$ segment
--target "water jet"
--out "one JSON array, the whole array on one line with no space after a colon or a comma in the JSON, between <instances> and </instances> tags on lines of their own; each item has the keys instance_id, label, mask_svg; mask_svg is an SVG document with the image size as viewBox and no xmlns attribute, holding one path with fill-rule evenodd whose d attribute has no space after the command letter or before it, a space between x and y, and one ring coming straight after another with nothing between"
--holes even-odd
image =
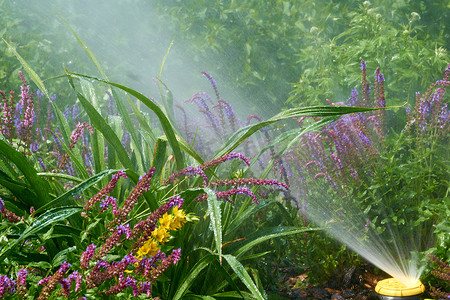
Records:
<instances>
[{"instance_id":1,"label":"water jet","mask_svg":"<svg viewBox=\"0 0 450 300\"><path fill-rule=\"evenodd\" d=\"M421 295L425 290L424 285L418 280L413 280L409 283L405 283L395 278L388 278L378 282L375 288L375 292L378 294L380 299L385 300L419 300Z\"/></svg>"}]
</instances>

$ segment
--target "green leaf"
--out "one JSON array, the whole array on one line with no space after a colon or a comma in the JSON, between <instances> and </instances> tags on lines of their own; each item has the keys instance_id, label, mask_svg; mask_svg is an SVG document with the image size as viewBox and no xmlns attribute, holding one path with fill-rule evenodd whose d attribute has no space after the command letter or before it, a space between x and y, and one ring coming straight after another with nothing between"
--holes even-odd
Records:
<instances>
[{"instance_id":1,"label":"green leaf","mask_svg":"<svg viewBox=\"0 0 450 300\"><path fill-rule=\"evenodd\" d=\"M70 203L67 201L77 195L81 194L85 190L91 187L99 181L111 174L116 173L120 170L105 170L91 177L77 185L40 208L35 211L35 214L40 212L50 207L55 206L71 204L76 204L74 200Z\"/></svg>"},{"instance_id":2,"label":"green leaf","mask_svg":"<svg viewBox=\"0 0 450 300\"><path fill-rule=\"evenodd\" d=\"M10 251L19 245L19 243L28 237L37 233L56 223L66 219L71 216L83 210L83 207L61 207L55 208L49 210L34 220L32 224L24 230L24 232L15 240L2 249L0 256L0 261L3 261Z\"/></svg>"},{"instance_id":3,"label":"green leaf","mask_svg":"<svg viewBox=\"0 0 450 300\"><path fill-rule=\"evenodd\" d=\"M129 169L129 171L134 170L134 167L128 155L121 142L113 130L87 99L80 93L76 90L70 76L68 76L69 82L76 93L79 100L82 105L87 113L93 126L100 131L108 142L112 146L124 168ZM131 174L130 179L137 183L138 179L137 174Z\"/></svg>"},{"instance_id":4,"label":"green leaf","mask_svg":"<svg viewBox=\"0 0 450 300\"><path fill-rule=\"evenodd\" d=\"M216 154L215 157L220 157L229 153L232 151L253 134L266 126L283 120L307 116L310 117L337 117L346 114L378 110L386 108L365 108L341 106L311 106L309 107L288 109L274 116L267 120L254 125L241 128L228 138L227 141ZM327 121L331 121L329 118Z\"/></svg>"},{"instance_id":5,"label":"green leaf","mask_svg":"<svg viewBox=\"0 0 450 300\"><path fill-rule=\"evenodd\" d=\"M16 166L21 172L25 177L29 185L28 186L29 189L34 191L34 193L38 196L33 200L32 205L38 208L42 206L47 203L50 199L49 193L50 187L48 183L44 180L38 176L36 171L28 162L24 155L18 152L8 143L1 139L0 140L0 152L7 160L16 165Z\"/></svg>"},{"instance_id":6,"label":"green leaf","mask_svg":"<svg viewBox=\"0 0 450 300\"><path fill-rule=\"evenodd\" d=\"M16 198L22 200L22 202L27 204L31 206L34 202L29 201L36 198L36 194L34 194L26 184L20 181L16 181L14 180L4 172L0 170L0 185L4 187L10 191Z\"/></svg>"},{"instance_id":7,"label":"green leaf","mask_svg":"<svg viewBox=\"0 0 450 300\"><path fill-rule=\"evenodd\" d=\"M152 165L155 169L155 171L153 175L153 178L159 179L161 175L166 159L166 155L167 141L163 139L159 138L156 142ZM155 180L152 182L156 182Z\"/></svg>"}]
</instances>

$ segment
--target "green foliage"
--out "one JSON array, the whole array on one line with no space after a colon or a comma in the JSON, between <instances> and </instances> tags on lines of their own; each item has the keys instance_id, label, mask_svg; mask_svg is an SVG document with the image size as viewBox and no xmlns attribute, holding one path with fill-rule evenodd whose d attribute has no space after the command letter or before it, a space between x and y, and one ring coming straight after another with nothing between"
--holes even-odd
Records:
<instances>
[{"instance_id":1,"label":"green foliage","mask_svg":"<svg viewBox=\"0 0 450 300\"><path fill-rule=\"evenodd\" d=\"M182 1L172 0L159 5L161 14L170 16L174 28L179 34L178 38L190 45L191 56L198 60L203 56L211 57L214 62L209 69L212 73L215 69L233 82L233 86L240 87L244 97L253 99L257 103L263 99L271 99L275 105L283 105L286 98L290 106L324 103L327 98L338 102L360 84L360 77L353 71L362 59L367 61L369 70L382 65L388 84L388 98L391 106L414 101L415 90L424 89L439 73L449 60L446 15L437 12L449 10L446 1L433 2L419 1L367 1L363 3L351 1L273 1L269 2L253 1Z\"/></svg>"}]
</instances>

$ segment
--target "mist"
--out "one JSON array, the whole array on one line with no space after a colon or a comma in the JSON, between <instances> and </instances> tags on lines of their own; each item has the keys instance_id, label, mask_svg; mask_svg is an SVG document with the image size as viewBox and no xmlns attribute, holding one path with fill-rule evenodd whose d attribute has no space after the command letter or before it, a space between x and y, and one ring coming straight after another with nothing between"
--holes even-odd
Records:
<instances>
[{"instance_id":1,"label":"mist","mask_svg":"<svg viewBox=\"0 0 450 300\"><path fill-rule=\"evenodd\" d=\"M158 101L159 90L156 79L168 49L172 45L164 64L161 79L173 94L175 102L181 104L196 92L201 91L213 93L210 83L200 72L205 71L211 73L218 85L220 96L232 104L240 117L245 118L250 114L257 114L266 117L276 114L273 104L267 101L267 105L253 105L252 112L248 107L257 100L242 97L222 73L213 73L209 70L214 68L214 58L199 54L193 57L186 50L189 46L174 32L168 31L170 19L161 17L157 14L154 1L134 1L51 1L46 0L38 2L15 1L12 5L17 7L13 11L16 15L11 17L22 19L22 25L41 34L44 38L44 43L63 58L62 62L58 61L60 74L41 74L44 78L63 74L63 65L70 71L96 76L100 75L88 58L72 33L65 20L84 41L92 51L111 81L126 85ZM242 63L229 56L222 58L236 64ZM32 66L39 75L41 66ZM264 99L257 99L259 104L263 103ZM254 111L256 107L260 107L260 111Z\"/></svg>"}]
</instances>

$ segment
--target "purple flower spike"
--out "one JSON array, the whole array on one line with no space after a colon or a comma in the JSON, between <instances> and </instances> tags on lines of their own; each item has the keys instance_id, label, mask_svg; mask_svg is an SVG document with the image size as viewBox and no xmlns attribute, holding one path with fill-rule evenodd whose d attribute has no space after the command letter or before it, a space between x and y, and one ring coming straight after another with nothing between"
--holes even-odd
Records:
<instances>
[{"instance_id":1,"label":"purple flower spike","mask_svg":"<svg viewBox=\"0 0 450 300\"><path fill-rule=\"evenodd\" d=\"M96 245L94 244L92 244L87 247L86 251L82 253L80 260L80 268L83 269L87 269L89 265L89 261L92 259L93 255L94 257Z\"/></svg>"},{"instance_id":2,"label":"purple flower spike","mask_svg":"<svg viewBox=\"0 0 450 300\"><path fill-rule=\"evenodd\" d=\"M201 167L200 168L189 166L171 175L164 181L164 185L170 184L171 183L182 176L196 175L200 175L203 179L206 185L208 185L208 179Z\"/></svg>"},{"instance_id":3,"label":"purple flower spike","mask_svg":"<svg viewBox=\"0 0 450 300\"><path fill-rule=\"evenodd\" d=\"M216 194L217 198L224 199L228 200L232 195L239 194L250 196L255 204L258 204L259 202L257 198L249 188L245 187L236 187L238 188L233 188L229 190L221 192L216 192Z\"/></svg>"},{"instance_id":4,"label":"purple flower spike","mask_svg":"<svg viewBox=\"0 0 450 300\"><path fill-rule=\"evenodd\" d=\"M204 163L201 167L203 170L211 168L216 166L228 160L238 158L242 160L248 166L250 166L250 163L245 156L239 153L232 152L228 154L208 162Z\"/></svg>"}]
</instances>

